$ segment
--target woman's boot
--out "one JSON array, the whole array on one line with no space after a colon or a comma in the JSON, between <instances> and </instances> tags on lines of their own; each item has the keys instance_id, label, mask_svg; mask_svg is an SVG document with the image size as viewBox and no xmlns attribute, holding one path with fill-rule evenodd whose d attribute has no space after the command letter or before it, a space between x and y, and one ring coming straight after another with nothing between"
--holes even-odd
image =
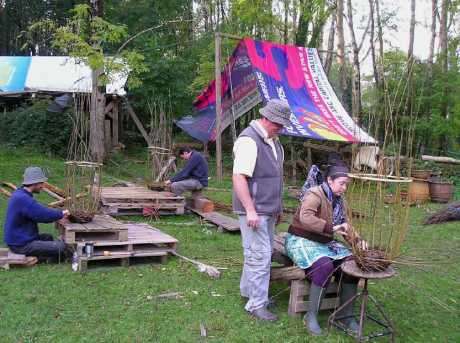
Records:
<instances>
[{"instance_id":1,"label":"woman's boot","mask_svg":"<svg viewBox=\"0 0 460 343\"><path fill-rule=\"evenodd\" d=\"M346 327L349 330L355 333L358 333L359 326L353 315L354 300L349 303L336 315L338 318L343 317L348 317L343 319L339 319ZM357 283L343 283L341 287L340 298L340 307L357 293Z\"/></svg>"},{"instance_id":2,"label":"woman's boot","mask_svg":"<svg viewBox=\"0 0 460 343\"><path fill-rule=\"evenodd\" d=\"M325 293L325 288L320 287L311 282L309 297L309 304L307 312L304 317L304 321L307 329L310 333L316 336L322 335L322 331L318 323L317 319L317 315L323 298Z\"/></svg>"}]
</instances>

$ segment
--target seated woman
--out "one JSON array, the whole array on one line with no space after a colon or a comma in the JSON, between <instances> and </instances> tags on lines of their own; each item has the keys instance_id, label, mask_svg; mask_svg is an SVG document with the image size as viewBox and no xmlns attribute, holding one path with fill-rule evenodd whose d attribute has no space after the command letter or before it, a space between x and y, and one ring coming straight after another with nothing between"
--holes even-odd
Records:
<instances>
[{"instance_id":1,"label":"seated woman","mask_svg":"<svg viewBox=\"0 0 460 343\"><path fill-rule=\"evenodd\" d=\"M321 335L322 332L317 320L317 315L327 287L332 275L336 275L337 280L341 281L340 301L341 305L356 294L358 279L340 272L340 265L347 257L351 255L351 251L342 244L334 240L334 234L340 235L348 242L366 245L365 241L361 240L357 234L347 222L345 205L342 196L346 191L349 180L347 167L343 162L335 160L328 166L324 183L319 169L314 165L310 171L309 176L303 188L301 198L301 204L297 210L288 231L285 241L285 247L288 255L298 267L305 269L306 275L311 281L311 285L309 297L309 307L304 319L307 330L314 335ZM357 332L359 326L353 316L353 303L349 303L336 318L346 317L341 320L347 329Z\"/></svg>"}]
</instances>

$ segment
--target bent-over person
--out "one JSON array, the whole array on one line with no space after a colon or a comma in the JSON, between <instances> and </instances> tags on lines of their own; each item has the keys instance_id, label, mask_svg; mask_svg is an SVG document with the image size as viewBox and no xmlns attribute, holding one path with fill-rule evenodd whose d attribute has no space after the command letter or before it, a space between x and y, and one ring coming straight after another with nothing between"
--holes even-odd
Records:
<instances>
[{"instance_id":1,"label":"bent-over person","mask_svg":"<svg viewBox=\"0 0 460 343\"><path fill-rule=\"evenodd\" d=\"M39 233L38 223L51 223L69 215L69 210L58 210L48 208L38 203L33 196L34 193L39 193L47 180L41 168L37 167L28 167L25 171L22 186L13 192L11 198L9 199L4 227L4 241L14 253L37 257L39 261L57 261L60 256L66 251L66 244L61 240L54 240L52 235L44 233Z\"/></svg>"}]
</instances>

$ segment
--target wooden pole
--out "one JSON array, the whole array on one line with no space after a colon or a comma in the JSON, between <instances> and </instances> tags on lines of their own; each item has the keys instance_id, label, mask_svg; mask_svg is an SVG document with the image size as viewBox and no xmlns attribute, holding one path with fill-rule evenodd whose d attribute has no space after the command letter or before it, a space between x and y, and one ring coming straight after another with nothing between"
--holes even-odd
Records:
<instances>
[{"instance_id":1,"label":"wooden pole","mask_svg":"<svg viewBox=\"0 0 460 343\"><path fill-rule=\"evenodd\" d=\"M119 140L119 105L118 100L119 99L116 98L112 99L113 106L112 113L112 145L114 146L118 146Z\"/></svg>"},{"instance_id":2,"label":"wooden pole","mask_svg":"<svg viewBox=\"0 0 460 343\"><path fill-rule=\"evenodd\" d=\"M217 180L220 181L222 180L222 156L221 133L221 114L222 110L221 103L221 77L220 64L221 42L221 37L219 32L215 32L215 68L216 106L216 172Z\"/></svg>"}]
</instances>

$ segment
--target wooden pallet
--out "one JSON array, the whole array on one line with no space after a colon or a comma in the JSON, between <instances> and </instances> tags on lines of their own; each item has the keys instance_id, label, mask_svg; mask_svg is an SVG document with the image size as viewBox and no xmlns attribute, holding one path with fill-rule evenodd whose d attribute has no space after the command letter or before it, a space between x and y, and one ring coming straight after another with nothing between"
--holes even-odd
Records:
<instances>
[{"instance_id":1,"label":"wooden pallet","mask_svg":"<svg viewBox=\"0 0 460 343\"><path fill-rule=\"evenodd\" d=\"M183 214L185 206L185 199L170 192L158 191L154 191L147 188L134 186L135 187L102 187L100 194L102 206L104 213L115 216L118 215L142 215L144 208L154 208L157 214Z\"/></svg>"},{"instance_id":2,"label":"wooden pallet","mask_svg":"<svg viewBox=\"0 0 460 343\"><path fill-rule=\"evenodd\" d=\"M126 241L128 238L128 228L122 223L107 215L96 215L91 222L83 224L72 223L67 220L61 220L56 223L56 228L57 228L67 244L73 244L81 242L114 241Z\"/></svg>"},{"instance_id":3,"label":"wooden pallet","mask_svg":"<svg viewBox=\"0 0 460 343\"><path fill-rule=\"evenodd\" d=\"M37 261L36 257L26 256L21 254L17 254L12 252L7 248L0 248L0 268L7 269L7 270L12 266L29 266L34 265Z\"/></svg>"},{"instance_id":4,"label":"wooden pallet","mask_svg":"<svg viewBox=\"0 0 460 343\"><path fill-rule=\"evenodd\" d=\"M159 263L165 263L169 252L176 250L178 241L177 239L158 230L145 223L122 223L128 229L128 239L123 242L101 241L93 242L93 251L90 257L86 255L85 247L86 243L78 243L76 249L78 256L79 270L83 272L87 270L88 263L95 261L99 261L120 260L121 266L127 266L137 258L150 257L159 259Z\"/></svg>"}]
</instances>

